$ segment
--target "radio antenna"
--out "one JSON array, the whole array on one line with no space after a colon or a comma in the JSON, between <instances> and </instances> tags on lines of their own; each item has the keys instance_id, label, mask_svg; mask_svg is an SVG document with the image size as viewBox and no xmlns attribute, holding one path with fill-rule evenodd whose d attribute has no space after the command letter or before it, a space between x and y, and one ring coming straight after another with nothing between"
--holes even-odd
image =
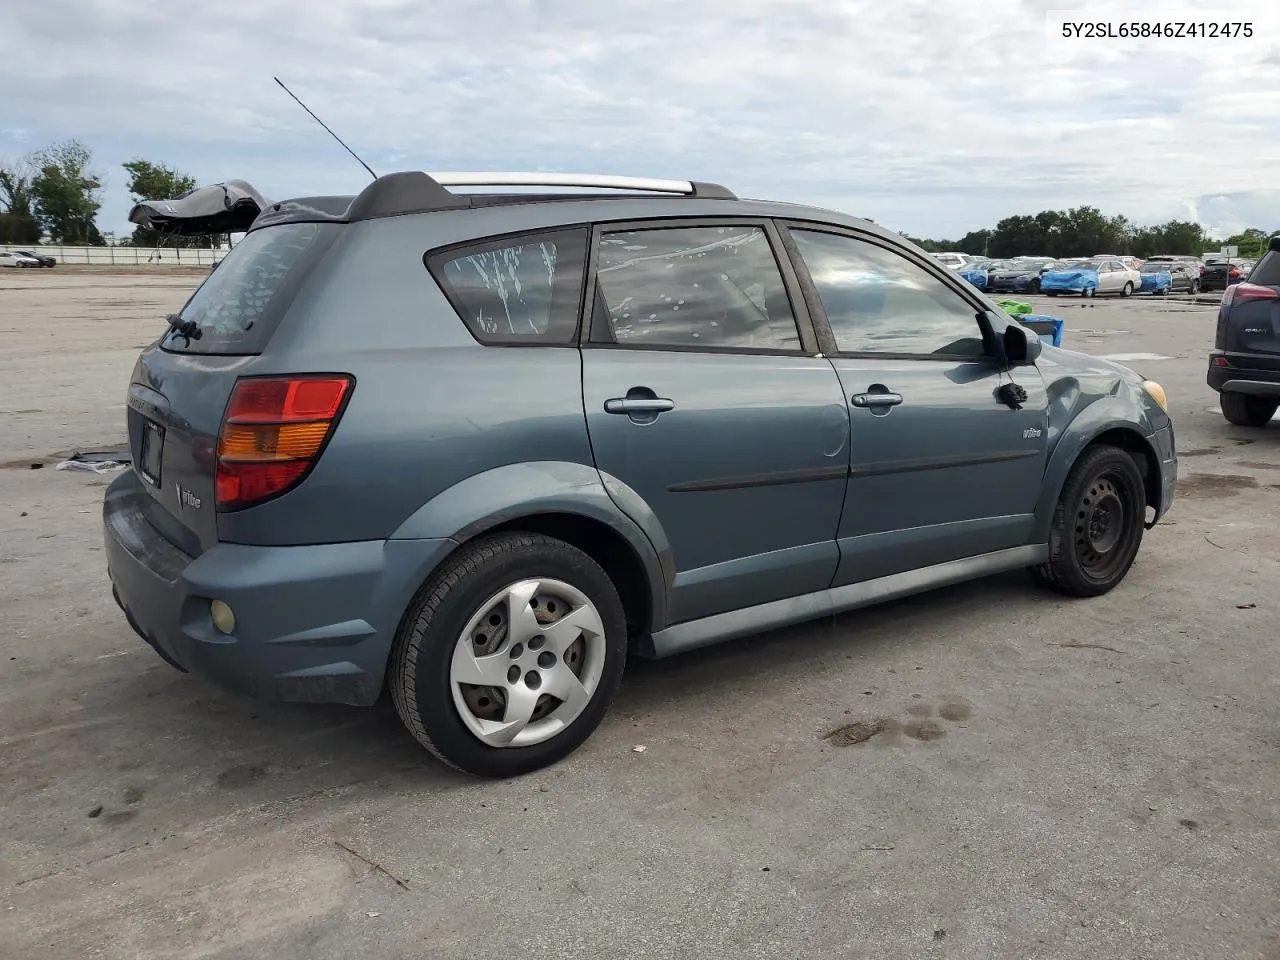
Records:
<instances>
[{"instance_id":1,"label":"radio antenna","mask_svg":"<svg viewBox=\"0 0 1280 960\"><path fill-rule=\"evenodd\" d=\"M330 128L309 108L277 77L273 77L274 81L294 100L359 163L363 166L373 179L377 180L377 175L367 163L362 159Z\"/></svg>"}]
</instances>

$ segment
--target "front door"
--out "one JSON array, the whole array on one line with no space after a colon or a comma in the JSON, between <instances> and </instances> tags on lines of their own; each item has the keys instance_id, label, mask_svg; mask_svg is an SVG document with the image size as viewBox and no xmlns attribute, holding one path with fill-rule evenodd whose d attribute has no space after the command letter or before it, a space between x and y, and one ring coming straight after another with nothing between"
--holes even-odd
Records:
<instances>
[{"instance_id":1,"label":"front door","mask_svg":"<svg viewBox=\"0 0 1280 960\"><path fill-rule=\"evenodd\" d=\"M868 235L820 231L795 224L790 231L800 270L808 273L817 298L810 311L824 341L827 336L850 410L850 480L838 535L840 562L834 585L848 584L1019 546L1029 541L1046 458L1047 406L1042 377L1033 366L1006 371L986 354L977 315L982 306L950 278L908 251ZM1017 410L996 397L998 389L1012 380L1027 392Z\"/></svg>"},{"instance_id":2,"label":"front door","mask_svg":"<svg viewBox=\"0 0 1280 960\"><path fill-rule=\"evenodd\" d=\"M668 612L673 623L825 589L839 564L835 536L847 483L849 414L840 382L828 361L816 355L816 343L802 304L793 311L775 250L776 234L770 223L737 220L681 225L629 224L598 231L594 305L589 336L583 346L583 388L590 439L599 471L629 487L632 494L616 497L622 510L646 510L656 516L670 543L676 573Z\"/></svg>"}]
</instances>

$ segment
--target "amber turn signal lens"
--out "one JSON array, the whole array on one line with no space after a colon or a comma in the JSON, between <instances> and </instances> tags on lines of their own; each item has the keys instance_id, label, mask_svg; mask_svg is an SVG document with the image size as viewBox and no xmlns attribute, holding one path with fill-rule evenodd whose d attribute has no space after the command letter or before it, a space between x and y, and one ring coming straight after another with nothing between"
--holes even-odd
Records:
<instances>
[{"instance_id":1,"label":"amber turn signal lens","mask_svg":"<svg viewBox=\"0 0 1280 960\"><path fill-rule=\"evenodd\" d=\"M1165 391L1161 385L1154 381L1146 380L1143 384L1143 388L1148 394L1167 415L1168 412L1167 399Z\"/></svg>"},{"instance_id":2,"label":"amber turn signal lens","mask_svg":"<svg viewBox=\"0 0 1280 960\"><path fill-rule=\"evenodd\" d=\"M313 457L322 445L330 427L329 420L309 423L273 424L227 424L219 441L219 457L227 461L252 462L304 459Z\"/></svg>"}]
</instances>

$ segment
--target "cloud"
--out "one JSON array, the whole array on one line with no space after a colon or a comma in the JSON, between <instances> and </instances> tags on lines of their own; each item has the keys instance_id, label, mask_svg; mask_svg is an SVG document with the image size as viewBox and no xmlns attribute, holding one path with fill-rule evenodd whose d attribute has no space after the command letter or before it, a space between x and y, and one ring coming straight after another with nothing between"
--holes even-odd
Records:
<instances>
[{"instance_id":1,"label":"cloud","mask_svg":"<svg viewBox=\"0 0 1280 960\"><path fill-rule=\"evenodd\" d=\"M956 235L1014 213L1084 204L1154 221L1209 207L1206 196L1242 196L1265 185L1279 153L1280 94L1272 85L1280 21L1268 0L1235 3L1232 16L1258 22L1254 40L1182 40L1131 51L1114 43L1054 40L1046 31L1046 15L1062 3L989 0L980 6L915 0L813 4L784 0L473 0L456 6L391 0L224 0L215 16L162 0L47 0L12 5L0 41L0 84L29 93L5 102L5 127L25 131L29 145L76 135L92 146L107 185L103 227L122 231L128 204L120 163L136 155L180 166L203 181L245 177L271 196L356 191L368 176L271 82L277 73L376 169L564 169L694 178L723 182L744 195L822 203L917 234ZM1153 20L1198 19L1166 2L1150 8ZM1142 20L1144 5L1125 4L1123 17Z\"/></svg>"}]
</instances>

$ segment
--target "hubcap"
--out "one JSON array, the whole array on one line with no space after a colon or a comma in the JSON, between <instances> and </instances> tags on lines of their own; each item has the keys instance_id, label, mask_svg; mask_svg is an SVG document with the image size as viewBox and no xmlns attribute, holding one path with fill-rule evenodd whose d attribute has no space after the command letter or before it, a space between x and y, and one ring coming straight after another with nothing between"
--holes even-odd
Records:
<instances>
[{"instance_id":1,"label":"hubcap","mask_svg":"<svg viewBox=\"0 0 1280 960\"><path fill-rule=\"evenodd\" d=\"M550 739L566 729L583 711L599 686L605 659L604 625L596 608L582 591L557 579L530 579L514 583L491 596L470 620L456 643L450 670L450 686L457 711L471 734L492 747L529 746Z\"/></svg>"},{"instance_id":2,"label":"hubcap","mask_svg":"<svg viewBox=\"0 0 1280 960\"><path fill-rule=\"evenodd\" d=\"M1129 537L1131 506L1119 485L1109 477L1103 475L1091 483L1078 508L1075 527L1077 555L1083 568L1091 575L1100 578L1107 577L1124 562L1124 555Z\"/></svg>"}]
</instances>

